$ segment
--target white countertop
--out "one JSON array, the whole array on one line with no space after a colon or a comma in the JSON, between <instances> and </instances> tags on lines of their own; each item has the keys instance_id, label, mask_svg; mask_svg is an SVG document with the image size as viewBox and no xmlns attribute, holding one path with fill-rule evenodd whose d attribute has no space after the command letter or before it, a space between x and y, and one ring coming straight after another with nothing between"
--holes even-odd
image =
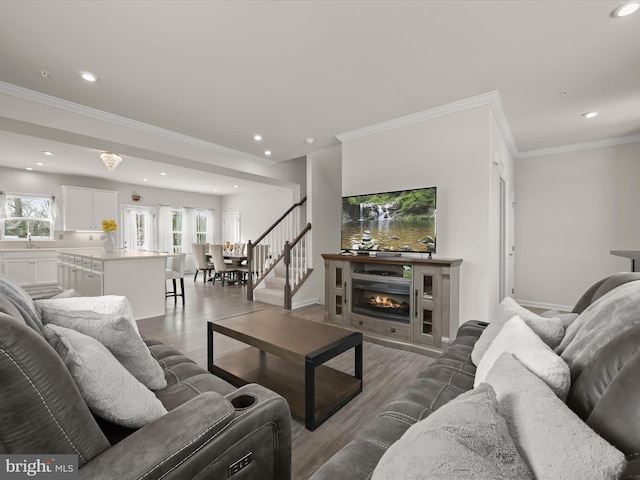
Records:
<instances>
[{"instance_id":1,"label":"white countertop","mask_svg":"<svg viewBox=\"0 0 640 480\"><path fill-rule=\"evenodd\" d=\"M166 258L172 254L161 252L137 251L132 251L117 249L112 253L107 253L101 248L89 250L83 249L61 248L56 250L61 253L88 258L102 261L119 260L126 260L152 258Z\"/></svg>"},{"instance_id":2,"label":"white countertop","mask_svg":"<svg viewBox=\"0 0 640 480\"><path fill-rule=\"evenodd\" d=\"M40 248L36 247L31 249L23 248L18 248L0 249L0 253L5 252L56 252L103 261L116 260L125 260L151 258L165 258L173 254L161 252L135 251L126 251L122 249L117 249L112 253L106 253L103 248Z\"/></svg>"}]
</instances>

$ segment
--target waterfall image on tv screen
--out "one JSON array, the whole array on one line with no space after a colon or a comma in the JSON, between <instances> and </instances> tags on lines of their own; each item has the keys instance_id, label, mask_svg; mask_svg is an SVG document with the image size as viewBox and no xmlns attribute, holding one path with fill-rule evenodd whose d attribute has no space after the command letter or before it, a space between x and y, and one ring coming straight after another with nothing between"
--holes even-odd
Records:
<instances>
[{"instance_id":1,"label":"waterfall image on tv screen","mask_svg":"<svg viewBox=\"0 0 640 480\"><path fill-rule=\"evenodd\" d=\"M434 253L436 249L436 187L342 197L342 215L341 248L345 250L354 250Z\"/></svg>"}]
</instances>

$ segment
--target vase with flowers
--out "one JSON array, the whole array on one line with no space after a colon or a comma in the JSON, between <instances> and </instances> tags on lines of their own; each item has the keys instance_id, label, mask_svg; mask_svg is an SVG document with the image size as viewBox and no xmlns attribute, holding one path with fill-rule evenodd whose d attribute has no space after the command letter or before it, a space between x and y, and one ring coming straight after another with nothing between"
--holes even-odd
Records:
<instances>
[{"instance_id":1,"label":"vase with flowers","mask_svg":"<svg viewBox=\"0 0 640 480\"><path fill-rule=\"evenodd\" d=\"M117 229L117 225L114 219L108 220L104 219L106 220L102 220L102 228L105 235L104 248L106 253L113 253L115 248L114 233Z\"/></svg>"}]
</instances>

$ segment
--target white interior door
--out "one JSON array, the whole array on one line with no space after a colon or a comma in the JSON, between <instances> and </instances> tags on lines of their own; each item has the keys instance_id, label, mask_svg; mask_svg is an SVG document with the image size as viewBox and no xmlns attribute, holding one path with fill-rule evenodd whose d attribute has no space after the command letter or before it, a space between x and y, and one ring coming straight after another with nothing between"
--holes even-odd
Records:
<instances>
[{"instance_id":1,"label":"white interior door","mask_svg":"<svg viewBox=\"0 0 640 480\"><path fill-rule=\"evenodd\" d=\"M227 212L223 214L222 223L223 221L223 242L240 243L241 239L240 232L240 212Z\"/></svg>"},{"instance_id":2,"label":"white interior door","mask_svg":"<svg viewBox=\"0 0 640 480\"><path fill-rule=\"evenodd\" d=\"M499 246L499 289L500 301L506 297L514 295L514 278L515 274L514 270L515 250L514 241L515 205L513 188L508 186L503 178L500 178L499 194L500 196L500 210L499 215L500 219Z\"/></svg>"}]
</instances>

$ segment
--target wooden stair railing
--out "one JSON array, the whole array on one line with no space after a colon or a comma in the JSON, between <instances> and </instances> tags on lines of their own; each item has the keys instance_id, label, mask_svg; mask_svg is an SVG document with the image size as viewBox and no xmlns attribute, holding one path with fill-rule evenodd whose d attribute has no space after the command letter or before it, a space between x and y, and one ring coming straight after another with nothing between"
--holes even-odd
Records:
<instances>
[{"instance_id":1,"label":"wooden stair railing","mask_svg":"<svg viewBox=\"0 0 640 480\"><path fill-rule=\"evenodd\" d=\"M247 299L253 302L253 293L255 289L264 279L280 260L284 258L285 252L285 242L290 241L300 232L300 207L306 203L306 197L294 204L261 235L253 242L248 240L247 247L247 264L249 272L247 280ZM254 273L258 277L254 279Z\"/></svg>"},{"instance_id":2,"label":"wooden stair railing","mask_svg":"<svg viewBox=\"0 0 640 480\"><path fill-rule=\"evenodd\" d=\"M301 233L290 243L289 241L285 242L285 248L284 261L286 271L284 293L284 308L288 310L292 310L292 298L297 290L310 274L312 270L308 266L308 254L306 250L307 243L306 238L307 233L311 230L311 225L309 222ZM293 269L293 275L291 274L292 250L294 253L293 258L294 262ZM306 242L301 242L304 238ZM291 284L293 279L293 288Z\"/></svg>"}]
</instances>

